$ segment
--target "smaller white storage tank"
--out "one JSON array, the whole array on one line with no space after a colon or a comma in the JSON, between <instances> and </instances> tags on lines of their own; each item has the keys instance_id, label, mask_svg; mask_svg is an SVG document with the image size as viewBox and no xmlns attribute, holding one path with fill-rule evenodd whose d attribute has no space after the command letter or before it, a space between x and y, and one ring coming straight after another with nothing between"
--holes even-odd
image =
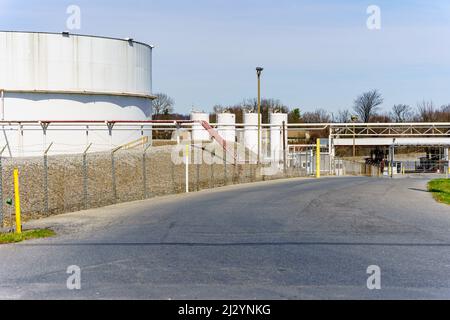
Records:
<instances>
[{"instance_id":1,"label":"smaller white storage tank","mask_svg":"<svg viewBox=\"0 0 450 320\"><path fill-rule=\"evenodd\" d=\"M244 131L244 143L247 148L253 153L257 155L258 151L258 114L254 113L244 113L244 122L245 126Z\"/></svg>"},{"instance_id":2,"label":"smaller white storage tank","mask_svg":"<svg viewBox=\"0 0 450 320\"><path fill-rule=\"evenodd\" d=\"M207 130L199 123L195 123L192 128L192 140L195 142L209 141L210 140L210 136ZM205 121L209 123L209 114L202 112L197 112L193 111L191 114L191 120L194 121Z\"/></svg>"},{"instance_id":3,"label":"smaller white storage tank","mask_svg":"<svg viewBox=\"0 0 450 320\"><path fill-rule=\"evenodd\" d=\"M275 162L279 162L283 157L283 121L287 126L288 120L288 115L284 113L272 113L269 115L271 127L270 132L270 153L271 159ZM288 135L287 128L285 125L285 139L284 143L287 145L288 139L287 141Z\"/></svg>"},{"instance_id":4,"label":"smaller white storage tank","mask_svg":"<svg viewBox=\"0 0 450 320\"><path fill-rule=\"evenodd\" d=\"M234 143L236 140L236 128L235 126L236 122L236 118L235 114L229 113L219 113L218 116L217 120L218 124L218 132L219 134L225 141Z\"/></svg>"}]
</instances>

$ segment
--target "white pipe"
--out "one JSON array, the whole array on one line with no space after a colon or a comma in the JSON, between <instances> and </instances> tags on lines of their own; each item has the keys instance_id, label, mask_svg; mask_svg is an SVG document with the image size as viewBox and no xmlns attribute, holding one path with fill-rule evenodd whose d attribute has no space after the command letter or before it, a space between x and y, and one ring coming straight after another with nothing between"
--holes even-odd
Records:
<instances>
[{"instance_id":1,"label":"white pipe","mask_svg":"<svg viewBox=\"0 0 450 320\"><path fill-rule=\"evenodd\" d=\"M372 127L394 126L399 127L417 127L421 128L433 126L441 128L450 126L450 122L444 123L411 123L407 124L403 123L394 125L389 123L381 124L383 123L356 124L352 124L351 127L355 126L357 127L361 126ZM342 128L341 126L349 127L350 126L339 124L286 124L286 127L291 128L296 128L308 130L324 130L329 127L336 128ZM109 122L114 122L118 126L134 125L169 126L167 127L174 126L176 122L141 121L125 121L121 120L117 121L112 120ZM49 122L53 125L60 125L65 126L85 124L96 125L104 125L105 121L97 120L99 121L69 120L49 120L43 122ZM16 124L20 123L24 125L31 124L39 124L40 120L27 120L25 121L15 120L9 121L1 121L8 125L12 123ZM238 123L236 124L221 124L219 125L226 127L244 127L248 124ZM191 126L197 124L192 121L179 121L178 123L182 126ZM275 127L278 125L262 124L262 127L268 128ZM209 124L213 127L217 127L219 124L211 123ZM352 134L338 133L338 135L350 135ZM399 133L395 135L403 135ZM337 134L334 132L333 136ZM440 135L446 135L444 133ZM422 135L421 133L416 135Z\"/></svg>"}]
</instances>

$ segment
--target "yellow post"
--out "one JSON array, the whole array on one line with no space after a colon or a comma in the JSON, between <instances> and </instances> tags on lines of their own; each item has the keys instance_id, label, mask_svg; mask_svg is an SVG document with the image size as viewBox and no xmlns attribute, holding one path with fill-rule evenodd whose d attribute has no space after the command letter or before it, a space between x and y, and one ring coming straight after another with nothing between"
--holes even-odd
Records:
<instances>
[{"instance_id":1,"label":"yellow post","mask_svg":"<svg viewBox=\"0 0 450 320\"><path fill-rule=\"evenodd\" d=\"M22 234L21 217L20 196L19 189L19 170L15 168L14 173L14 181L15 201L15 205L16 225L16 233L18 234Z\"/></svg>"},{"instance_id":2,"label":"yellow post","mask_svg":"<svg viewBox=\"0 0 450 320\"><path fill-rule=\"evenodd\" d=\"M316 178L320 178L321 176L321 143L320 139L317 139L316 154Z\"/></svg>"}]
</instances>

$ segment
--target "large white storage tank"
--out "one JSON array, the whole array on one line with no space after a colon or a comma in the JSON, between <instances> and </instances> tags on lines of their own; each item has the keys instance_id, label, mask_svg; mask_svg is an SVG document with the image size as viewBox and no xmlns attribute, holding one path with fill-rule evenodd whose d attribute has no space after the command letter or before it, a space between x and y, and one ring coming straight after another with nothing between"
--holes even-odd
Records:
<instances>
[{"instance_id":1,"label":"large white storage tank","mask_svg":"<svg viewBox=\"0 0 450 320\"><path fill-rule=\"evenodd\" d=\"M0 90L3 96L1 103L1 119L7 121L48 120L82 121L91 120L112 121L116 120L137 121L150 119L152 112L152 46L130 40L68 34L13 32L0 32ZM140 131L113 131L112 141L107 130L90 134L88 142L84 131L76 131L72 126L73 132L62 131L54 132L48 130L47 143L54 142L54 150L59 149L61 153L77 153L83 150L87 142L93 143L93 150L106 150L114 146L125 144L141 137ZM1 135L0 144L9 143L12 155L42 155L42 133L25 131L23 137L18 138L16 133Z\"/></svg>"}]
</instances>

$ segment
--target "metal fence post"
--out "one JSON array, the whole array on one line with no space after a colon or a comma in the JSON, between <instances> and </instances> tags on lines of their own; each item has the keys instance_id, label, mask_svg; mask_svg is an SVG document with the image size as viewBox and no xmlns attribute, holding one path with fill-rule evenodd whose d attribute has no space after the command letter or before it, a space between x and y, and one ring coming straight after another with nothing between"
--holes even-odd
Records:
<instances>
[{"instance_id":1,"label":"metal fence post","mask_svg":"<svg viewBox=\"0 0 450 320\"><path fill-rule=\"evenodd\" d=\"M287 161L286 156L287 158L286 150L287 146L286 145L286 123L284 120L282 123L282 127L283 133L282 131L283 145L283 167L285 177L287 173Z\"/></svg>"},{"instance_id":2,"label":"metal fence post","mask_svg":"<svg viewBox=\"0 0 450 320\"><path fill-rule=\"evenodd\" d=\"M210 166L211 175L210 180L210 187L211 189L214 188L214 173L215 157L215 150L212 154L212 162Z\"/></svg>"},{"instance_id":3,"label":"metal fence post","mask_svg":"<svg viewBox=\"0 0 450 320\"><path fill-rule=\"evenodd\" d=\"M46 213L47 214L49 209L48 200L48 162L47 155L44 154L43 162L44 176L44 186L43 184L44 190L44 213Z\"/></svg>"},{"instance_id":4,"label":"metal fence post","mask_svg":"<svg viewBox=\"0 0 450 320\"><path fill-rule=\"evenodd\" d=\"M185 192L188 193L189 193L190 189L189 188L189 168L190 152L190 148L189 144L186 145L185 164Z\"/></svg>"},{"instance_id":5,"label":"metal fence post","mask_svg":"<svg viewBox=\"0 0 450 320\"><path fill-rule=\"evenodd\" d=\"M117 200L116 180L115 177L115 163L114 152L112 152L111 155L111 159L112 177L112 183L113 199L114 204Z\"/></svg>"},{"instance_id":6,"label":"metal fence post","mask_svg":"<svg viewBox=\"0 0 450 320\"><path fill-rule=\"evenodd\" d=\"M87 158L87 153L91 147L92 145L92 143L88 145L88 146L83 153L83 159L82 157L83 163L83 192L84 206L85 210L87 210L89 206L88 199L88 177Z\"/></svg>"},{"instance_id":7,"label":"metal fence post","mask_svg":"<svg viewBox=\"0 0 450 320\"><path fill-rule=\"evenodd\" d=\"M115 153L121 149L123 147L119 147L117 148L112 150L111 154L111 158L112 182L113 200L114 203L118 202L117 201L117 188L116 181L115 162Z\"/></svg>"},{"instance_id":8,"label":"metal fence post","mask_svg":"<svg viewBox=\"0 0 450 320\"><path fill-rule=\"evenodd\" d=\"M82 157L83 164L83 195L84 209L87 210L88 208L88 192L87 173L87 156L85 152Z\"/></svg>"},{"instance_id":9,"label":"metal fence post","mask_svg":"<svg viewBox=\"0 0 450 320\"><path fill-rule=\"evenodd\" d=\"M172 160L171 163L171 172L172 188L172 193L177 193L177 189L175 179L175 164ZM180 185L182 183L181 179L180 181Z\"/></svg>"},{"instance_id":10,"label":"metal fence post","mask_svg":"<svg viewBox=\"0 0 450 320\"><path fill-rule=\"evenodd\" d=\"M48 153L53 144L53 141L45 151L44 154L44 211L47 215L49 212L49 202L48 183Z\"/></svg>"},{"instance_id":11,"label":"metal fence post","mask_svg":"<svg viewBox=\"0 0 450 320\"><path fill-rule=\"evenodd\" d=\"M152 145L148 145L144 150L143 152L142 161L143 182L143 199L147 199L148 197L147 177L146 160L146 155L147 151L151 146Z\"/></svg>"},{"instance_id":12,"label":"metal fence post","mask_svg":"<svg viewBox=\"0 0 450 320\"><path fill-rule=\"evenodd\" d=\"M2 157L0 153L0 202L1 200L0 207L0 227L3 228L4 226L3 219L4 221L3 206L3 183L2 178L3 172L2 161Z\"/></svg>"},{"instance_id":13,"label":"metal fence post","mask_svg":"<svg viewBox=\"0 0 450 320\"><path fill-rule=\"evenodd\" d=\"M2 176L3 178L3 172L2 155L7 146L5 146L0 152L0 227L4 228L4 221L3 202L3 181Z\"/></svg>"},{"instance_id":14,"label":"metal fence post","mask_svg":"<svg viewBox=\"0 0 450 320\"><path fill-rule=\"evenodd\" d=\"M227 171L227 153L225 149L224 151L224 155L223 159L224 165L224 185L226 186L228 184Z\"/></svg>"},{"instance_id":15,"label":"metal fence post","mask_svg":"<svg viewBox=\"0 0 450 320\"><path fill-rule=\"evenodd\" d=\"M200 165L201 161L199 158L199 153L203 151L203 149L198 149L198 148L194 146L195 155L196 169L196 191L199 191L200 189Z\"/></svg>"}]
</instances>

